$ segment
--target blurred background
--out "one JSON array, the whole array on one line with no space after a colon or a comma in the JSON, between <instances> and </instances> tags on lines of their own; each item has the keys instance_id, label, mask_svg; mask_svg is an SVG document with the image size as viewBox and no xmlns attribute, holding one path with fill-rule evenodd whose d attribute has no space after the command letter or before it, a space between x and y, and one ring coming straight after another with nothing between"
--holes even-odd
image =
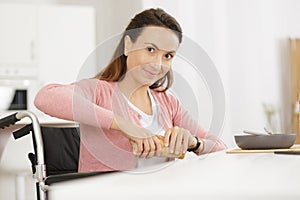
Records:
<instances>
[{"instance_id":1,"label":"blurred background","mask_svg":"<svg viewBox=\"0 0 300 200\"><path fill-rule=\"evenodd\" d=\"M147 8L154 7L160 7L175 17L181 25L185 36L191 39L203 48L214 63L222 80L226 97L225 102L226 112L221 137L230 148L235 146L233 135L242 133L243 129L261 131L266 127L276 132L299 132L299 111L300 73L299 50L300 26L300 1L296 0L184 0L58 0L0 0L0 73L1 117L11 110L19 110L26 109L37 112L32 103L35 95L39 88L48 83L69 83L76 80L81 67L89 55L97 46L113 36L122 32L135 14ZM213 114L211 107L210 99L203 96L202 109L211 113L199 113L201 117L200 122L205 128L209 127L210 119ZM210 94L206 91L202 91L205 95ZM17 163L14 159L11 163Z\"/></svg>"}]
</instances>

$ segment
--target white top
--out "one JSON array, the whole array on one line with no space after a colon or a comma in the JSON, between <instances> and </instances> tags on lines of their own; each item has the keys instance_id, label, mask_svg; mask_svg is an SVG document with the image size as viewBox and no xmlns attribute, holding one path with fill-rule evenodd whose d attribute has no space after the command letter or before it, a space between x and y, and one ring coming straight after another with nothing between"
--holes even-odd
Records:
<instances>
[{"instance_id":1,"label":"white top","mask_svg":"<svg viewBox=\"0 0 300 200\"><path fill-rule=\"evenodd\" d=\"M157 105L149 89L148 91L148 95L149 95L152 107L152 115L149 115L145 113L138 108L134 105L125 97L130 107L140 114L141 116L140 120L141 126L150 131L151 133L159 135L164 136L165 131L160 123L159 124L158 117L158 110ZM153 157L151 158L139 158L137 164L137 168L145 167L165 162L166 162L170 159L163 157Z\"/></svg>"}]
</instances>

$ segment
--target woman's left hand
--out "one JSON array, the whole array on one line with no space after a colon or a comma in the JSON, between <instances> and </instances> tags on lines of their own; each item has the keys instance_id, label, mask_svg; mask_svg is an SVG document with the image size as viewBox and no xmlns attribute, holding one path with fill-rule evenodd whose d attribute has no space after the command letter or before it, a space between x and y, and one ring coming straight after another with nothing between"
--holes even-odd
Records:
<instances>
[{"instance_id":1,"label":"woman's left hand","mask_svg":"<svg viewBox=\"0 0 300 200\"><path fill-rule=\"evenodd\" d=\"M186 153L187 149L192 147L196 146L197 142L197 141L193 135L187 130L186 129L175 126L176 127L169 128L165 133L164 141L165 145L165 146L169 146L169 149L170 153L180 154L181 153Z\"/></svg>"}]
</instances>

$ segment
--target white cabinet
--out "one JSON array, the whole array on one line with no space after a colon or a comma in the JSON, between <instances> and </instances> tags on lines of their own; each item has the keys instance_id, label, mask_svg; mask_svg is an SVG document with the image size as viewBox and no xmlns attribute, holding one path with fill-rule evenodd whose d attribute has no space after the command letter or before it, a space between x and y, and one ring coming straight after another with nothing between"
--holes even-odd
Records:
<instances>
[{"instance_id":1,"label":"white cabinet","mask_svg":"<svg viewBox=\"0 0 300 200\"><path fill-rule=\"evenodd\" d=\"M95 38L95 15L94 8L87 6L53 5L41 5L29 4L31 5L20 4L0 3L0 79L38 79L44 84L51 82L70 82L76 80L78 74L82 64L95 47L96 43Z\"/></svg>"},{"instance_id":2,"label":"white cabinet","mask_svg":"<svg viewBox=\"0 0 300 200\"><path fill-rule=\"evenodd\" d=\"M87 57L94 49L96 44L95 33L95 18L94 9L90 7L80 6L51 6L40 6L38 13L38 31L39 35L38 39L39 49L39 79L46 83L54 82L61 83L68 83L76 80L77 77L82 65Z\"/></svg>"},{"instance_id":3,"label":"white cabinet","mask_svg":"<svg viewBox=\"0 0 300 200\"><path fill-rule=\"evenodd\" d=\"M8 5L0 5L0 22L1 26L0 37L0 63L21 63L26 64L31 63L34 59L34 54L33 50L35 38L36 29L36 25L35 21L36 17L36 7L32 6Z\"/></svg>"},{"instance_id":4,"label":"white cabinet","mask_svg":"<svg viewBox=\"0 0 300 200\"><path fill-rule=\"evenodd\" d=\"M0 4L0 76L3 75L11 76L20 74L24 71L30 71L37 63L35 47L36 43L36 35L37 31L36 22L37 6L18 4Z\"/></svg>"}]
</instances>

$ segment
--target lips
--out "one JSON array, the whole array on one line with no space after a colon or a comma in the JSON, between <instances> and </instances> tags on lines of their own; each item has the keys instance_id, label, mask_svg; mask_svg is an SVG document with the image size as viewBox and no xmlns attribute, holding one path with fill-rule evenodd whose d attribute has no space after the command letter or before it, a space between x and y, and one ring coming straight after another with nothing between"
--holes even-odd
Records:
<instances>
[{"instance_id":1,"label":"lips","mask_svg":"<svg viewBox=\"0 0 300 200\"><path fill-rule=\"evenodd\" d=\"M146 69L143 69L143 70L147 76L151 78L157 76L159 73L158 72L156 73Z\"/></svg>"}]
</instances>

